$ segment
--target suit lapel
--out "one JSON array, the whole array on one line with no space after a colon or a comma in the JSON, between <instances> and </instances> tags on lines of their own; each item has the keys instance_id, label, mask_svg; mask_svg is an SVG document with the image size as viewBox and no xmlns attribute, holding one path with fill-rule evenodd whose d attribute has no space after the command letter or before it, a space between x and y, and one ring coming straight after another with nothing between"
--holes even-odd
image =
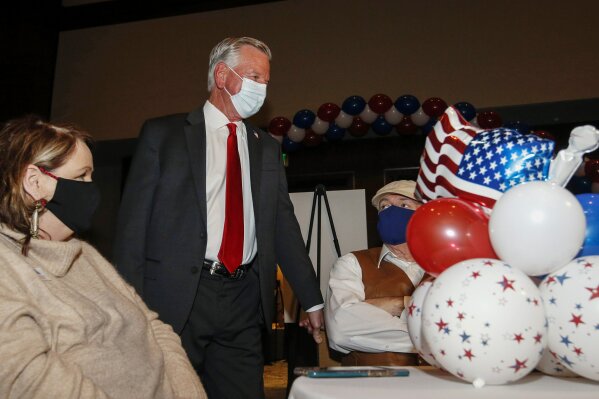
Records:
<instances>
[{"instance_id":1,"label":"suit lapel","mask_svg":"<svg viewBox=\"0 0 599 399\"><path fill-rule=\"evenodd\" d=\"M259 210L258 203L259 205L260 185L262 166L262 146L260 142L260 136L257 130L247 123L244 122L246 128L248 147L250 166L250 175L252 196L255 220L258 227Z\"/></svg>"},{"instance_id":2,"label":"suit lapel","mask_svg":"<svg viewBox=\"0 0 599 399\"><path fill-rule=\"evenodd\" d=\"M189 124L185 126L185 133L190 164L192 172L193 181L199 202L201 221L206 232L207 226L206 189L206 132L203 112L200 107L190 113L187 118Z\"/></svg>"}]
</instances>

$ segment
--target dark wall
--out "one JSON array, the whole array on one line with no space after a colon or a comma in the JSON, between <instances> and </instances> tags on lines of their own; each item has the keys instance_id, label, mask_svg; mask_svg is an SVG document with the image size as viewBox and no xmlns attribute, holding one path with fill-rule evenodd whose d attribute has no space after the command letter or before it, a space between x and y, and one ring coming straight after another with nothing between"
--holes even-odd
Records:
<instances>
[{"instance_id":1,"label":"dark wall","mask_svg":"<svg viewBox=\"0 0 599 399\"><path fill-rule=\"evenodd\" d=\"M0 122L29 113L35 113L47 119L50 114L54 73L58 40L58 32L60 1L56 0L43 0L37 1L24 0L20 1L5 1L0 4Z\"/></svg>"}]
</instances>

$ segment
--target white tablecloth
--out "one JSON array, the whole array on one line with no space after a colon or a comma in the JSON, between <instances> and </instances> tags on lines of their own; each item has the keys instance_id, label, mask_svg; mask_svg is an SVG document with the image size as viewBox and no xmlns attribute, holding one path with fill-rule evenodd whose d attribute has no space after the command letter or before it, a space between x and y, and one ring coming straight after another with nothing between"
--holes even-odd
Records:
<instances>
[{"instance_id":1,"label":"white tablecloth","mask_svg":"<svg viewBox=\"0 0 599 399\"><path fill-rule=\"evenodd\" d=\"M594 399L599 399L599 383L581 378L558 378L535 372L516 382L508 385L494 386L488 386L478 389L446 372L430 367L415 368L411 367L405 367L410 370L410 377L335 378L316 378L300 377L295 380L290 392L289 399L425 399L433 398L450 399L552 399L573 399L577 398Z\"/></svg>"}]
</instances>

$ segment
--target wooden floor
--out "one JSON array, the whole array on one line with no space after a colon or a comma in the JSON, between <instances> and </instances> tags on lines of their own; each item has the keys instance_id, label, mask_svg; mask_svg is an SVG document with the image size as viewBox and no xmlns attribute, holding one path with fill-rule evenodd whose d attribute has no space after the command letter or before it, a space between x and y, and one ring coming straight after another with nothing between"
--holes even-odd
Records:
<instances>
[{"instance_id":1,"label":"wooden floor","mask_svg":"<svg viewBox=\"0 0 599 399\"><path fill-rule=\"evenodd\" d=\"M283 360L280 361L276 361L269 365L265 365L264 372L264 377L265 393L266 399L286 399L287 377L287 362Z\"/></svg>"}]
</instances>

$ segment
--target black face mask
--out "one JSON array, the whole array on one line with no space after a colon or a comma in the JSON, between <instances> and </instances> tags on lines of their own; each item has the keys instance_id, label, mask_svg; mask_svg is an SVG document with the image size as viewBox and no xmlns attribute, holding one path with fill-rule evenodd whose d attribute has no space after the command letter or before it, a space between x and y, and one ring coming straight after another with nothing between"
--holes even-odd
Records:
<instances>
[{"instance_id":1,"label":"black face mask","mask_svg":"<svg viewBox=\"0 0 599 399\"><path fill-rule=\"evenodd\" d=\"M100 192L95 183L59 178L57 178L57 186L53 198L47 203L46 208L51 212L68 227L76 233L80 234L90 229L92 218L100 202Z\"/></svg>"}]
</instances>

